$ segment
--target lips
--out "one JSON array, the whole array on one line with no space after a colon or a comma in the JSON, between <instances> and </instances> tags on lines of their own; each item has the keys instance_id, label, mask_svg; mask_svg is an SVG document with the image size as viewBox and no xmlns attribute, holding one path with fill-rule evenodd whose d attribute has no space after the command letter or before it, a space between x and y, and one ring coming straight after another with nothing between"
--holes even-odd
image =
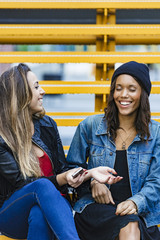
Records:
<instances>
[{"instance_id":1,"label":"lips","mask_svg":"<svg viewBox=\"0 0 160 240\"><path fill-rule=\"evenodd\" d=\"M39 100L38 98L39 102L43 103L43 98L39 98Z\"/></svg>"}]
</instances>

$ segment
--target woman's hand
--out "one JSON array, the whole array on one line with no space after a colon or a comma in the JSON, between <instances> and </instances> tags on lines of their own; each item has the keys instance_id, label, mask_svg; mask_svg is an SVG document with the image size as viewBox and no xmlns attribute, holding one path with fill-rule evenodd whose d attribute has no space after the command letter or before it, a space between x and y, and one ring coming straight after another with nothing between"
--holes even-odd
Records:
<instances>
[{"instance_id":1,"label":"woman's hand","mask_svg":"<svg viewBox=\"0 0 160 240\"><path fill-rule=\"evenodd\" d=\"M90 174L89 175L91 174L91 177L98 181L100 183L114 184L115 183L121 180L123 177L111 175L113 174L117 174L115 170L111 168L102 166L98 167L97 167L89 170Z\"/></svg>"},{"instance_id":2,"label":"woman's hand","mask_svg":"<svg viewBox=\"0 0 160 240\"><path fill-rule=\"evenodd\" d=\"M89 172L87 172L85 168L84 171L81 175L80 173L76 178L73 178L72 174L73 176L73 172L74 173L79 169L81 168L73 168L75 169L68 170L66 173L66 180L69 185L75 188L76 188L84 181L85 175Z\"/></svg>"},{"instance_id":3,"label":"woman's hand","mask_svg":"<svg viewBox=\"0 0 160 240\"><path fill-rule=\"evenodd\" d=\"M110 203L115 204L113 200L112 195L110 191L106 185L104 184L102 184L98 182L95 180L94 180L91 182L92 196L98 204L99 203L108 204Z\"/></svg>"},{"instance_id":4,"label":"woman's hand","mask_svg":"<svg viewBox=\"0 0 160 240\"><path fill-rule=\"evenodd\" d=\"M119 176L116 177L111 174L117 174L114 169L107 167L103 167L103 166L101 167L97 167L86 171L86 169L84 169L84 173L80 174L75 178L72 177L73 173L74 173L80 168L75 168L67 171L63 173L57 175L56 178L59 185L61 186L68 183L70 185L75 188L77 188L82 182L87 180L91 178L93 178L99 182L101 183L105 183L112 184L117 182L121 180L123 178Z\"/></svg>"},{"instance_id":5,"label":"woman's hand","mask_svg":"<svg viewBox=\"0 0 160 240\"><path fill-rule=\"evenodd\" d=\"M132 214L137 214L137 207L136 205L133 201L129 200L125 200L127 201L122 202L119 204L118 205L116 211L116 215L122 215L120 216Z\"/></svg>"}]
</instances>

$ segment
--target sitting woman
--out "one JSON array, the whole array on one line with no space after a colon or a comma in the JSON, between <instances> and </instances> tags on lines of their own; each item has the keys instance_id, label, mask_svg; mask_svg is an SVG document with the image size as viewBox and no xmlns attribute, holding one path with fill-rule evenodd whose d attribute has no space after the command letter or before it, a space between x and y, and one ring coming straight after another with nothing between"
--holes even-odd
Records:
<instances>
[{"instance_id":1,"label":"sitting woman","mask_svg":"<svg viewBox=\"0 0 160 240\"><path fill-rule=\"evenodd\" d=\"M40 87L36 76L26 64L20 64L3 73L0 78L0 104L1 108L0 115L0 230L3 234L16 239L41 240L50 240L54 238L61 240L79 240L75 226L70 205L64 195L67 196L67 183L76 188L84 181L92 177L101 182L115 183L122 178L112 176L116 171L107 167L103 167L90 170L74 178L72 176L77 169L68 170L66 163L63 149L56 124L50 117L44 115L43 102L44 90Z\"/></svg>"},{"instance_id":2,"label":"sitting woman","mask_svg":"<svg viewBox=\"0 0 160 240\"><path fill-rule=\"evenodd\" d=\"M160 223L160 124L150 119L149 94L150 96L151 86L148 67L144 64L131 61L122 65L114 72L111 83L111 88L107 107L105 110L105 115L90 116L79 124L71 144L67 159L70 165L76 165L91 169L100 166L109 166L115 169L117 173L123 177L121 181L112 186L100 183L93 179L90 184L83 183L78 189L78 200L74 207L75 213L75 221L78 233L81 240L113 240L117 239L122 240L160 240L160 233L156 225Z\"/></svg>"}]
</instances>

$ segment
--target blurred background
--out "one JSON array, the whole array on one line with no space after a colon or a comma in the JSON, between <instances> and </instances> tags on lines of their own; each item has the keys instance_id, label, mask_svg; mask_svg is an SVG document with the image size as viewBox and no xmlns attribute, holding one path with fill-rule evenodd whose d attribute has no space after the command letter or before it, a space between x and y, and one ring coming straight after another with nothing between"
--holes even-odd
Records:
<instances>
[{"instance_id":1,"label":"blurred background","mask_svg":"<svg viewBox=\"0 0 160 240\"><path fill-rule=\"evenodd\" d=\"M96 24L96 9L83 9L83 12L79 9L33 9L30 11L27 9L0 9L0 24L31 24L29 23L40 24ZM27 63L40 80L49 80L72 81L95 81L95 64L78 63L76 64L71 63L65 64L35 64ZM94 94L48 94L44 96L44 107L47 112L94 112L95 106L95 98ZM13 45L9 44L2 44L0 47L0 52L11 51L42 51L54 52L67 51L77 51L81 52L88 51L96 52L96 46L91 44L87 45L51 44L17 44ZM116 23L121 24L160 24L160 9L141 10L133 9L131 10L116 10ZM122 45L116 45L116 52L120 51L123 52L160 52L160 45ZM76 127L66 127L58 126L63 145L70 145L71 140L75 131ZM151 81L160 81L160 64L149 64ZM152 112L156 112L160 111L159 103L160 101L160 94L151 94L150 98L151 110ZM9 67L18 64L0 64L0 74ZM122 63L116 63L115 68L120 64Z\"/></svg>"}]
</instances>

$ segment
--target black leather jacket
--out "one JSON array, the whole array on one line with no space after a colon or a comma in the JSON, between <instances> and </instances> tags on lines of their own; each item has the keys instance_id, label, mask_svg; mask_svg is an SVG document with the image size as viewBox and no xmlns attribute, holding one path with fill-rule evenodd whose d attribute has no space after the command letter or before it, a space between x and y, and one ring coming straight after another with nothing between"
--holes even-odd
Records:
<instances>
[{"instance_id":1,"label":"black leather jacket","mask_svg":"<svg viewBox=\"0 0 160 240\"><path fill-rule=\"evenodd\" d=\"M56 174L66 171L68 168L67 164L65 160L65 157L61 141L59 135L58 131L57 126L54 120L47 116L45 116L41 119L35 119L34 122L35 132L32 138L32 141L48 154L53 166L54 176L48 177L55 185L60 192L67 192L67 186L60 187L56 180ZM0 208L3 203L14 191L37 179L33 177L26 178L25 180L16 161L13 155L11 150L2 138L0 135Z\"/></svg>"}]
</instances>

